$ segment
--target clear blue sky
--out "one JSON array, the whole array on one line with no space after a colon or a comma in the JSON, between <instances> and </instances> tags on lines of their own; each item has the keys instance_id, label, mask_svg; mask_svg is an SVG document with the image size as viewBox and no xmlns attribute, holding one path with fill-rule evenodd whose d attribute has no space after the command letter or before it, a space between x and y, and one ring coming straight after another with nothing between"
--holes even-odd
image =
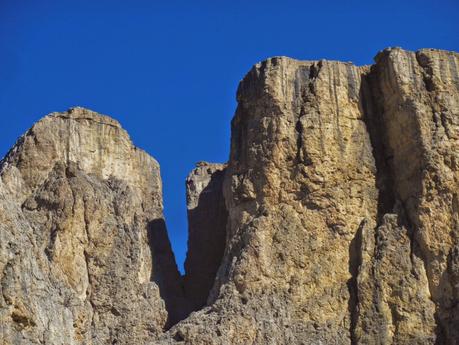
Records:
<instances>
[{"instance_id":1,"label":"clear blue sky","mask_svg":"<svg viewBox=\"0 0 459 345\"><path fill-rule=\"evenodd\" d=\"M45 114L78 105L115 117L130 134L135 144L148 152L160 162L163 180L166 221L178 264L181 269L186 253L187 232L184 179L197 161L226 162L229 152L230 121L235 108L235 92L239 81L253 64L270 56L281 55L310 60L322 58L349 61L361 65L370 63L377 51L389 46L398 46L412 50L428 47L459 51L459 4L458 0L444 1L287 1L233 1L75 0L0 0L0 156L4 155L20 135Z\"/></svg>"}]
</instances>

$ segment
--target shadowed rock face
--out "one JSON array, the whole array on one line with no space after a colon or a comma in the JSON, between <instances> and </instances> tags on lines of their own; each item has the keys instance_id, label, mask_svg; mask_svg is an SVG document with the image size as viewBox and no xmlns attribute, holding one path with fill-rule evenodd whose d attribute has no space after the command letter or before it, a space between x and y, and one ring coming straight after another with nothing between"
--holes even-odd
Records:
<instances>
[{"instance_id":1,"label":"shadowed rock face","mask_svg":"<svg viewBox=\"0 0 459 345\"><path fill-rule=\"evenodd\" d=\"M187 178L186 183L189 234L188 245L188 254L185 263L184 289L192 311L197 310L205 305L210 291L214 283L216 274L221 262L225 247L226 235L227 212L223 195L223 182L225 174L225 165L200 162Z\"/></svg>"},{"instance_id":2,"label":"shadowed rock face","mask_svg":"<svg viewBox=\"0 0 459 345\"><path fill-rule=\"evenodd\" d=\"M161 188L158 163L134 147L116 121L82 109L53 114L38 122L18 143L0 165L0 313L4 342L15 344L320 344L458 344L459 266L459 54L429 49L414 53L395 48L378 53L375 65L360 67L333 61L299 61L283 57L272 58L253 66L238 88L238 107L232 123L231 151L228 165L200 163L187 179L187 201L189 225L189 246L183 282L176 269L162 214Z\"/></svg>"}]
</instances>

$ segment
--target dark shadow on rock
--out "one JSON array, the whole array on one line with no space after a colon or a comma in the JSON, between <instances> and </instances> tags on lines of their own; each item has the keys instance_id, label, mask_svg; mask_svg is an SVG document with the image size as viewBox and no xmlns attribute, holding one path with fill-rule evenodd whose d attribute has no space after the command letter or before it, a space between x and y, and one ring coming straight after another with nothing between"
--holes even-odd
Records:
<instances>
[{"instance_id":1,"label":"dark shadow on rock","mask_svg":"<svg viewBox=\"0 0 459 345\"><path fill-rule=\"evenodd\" d=\"M362 78L360 94L361 106L365 116L364 120L371 139L376 166L376 185L379 191L377 224L381 224L382 219L386 213L394 213L398 215L399 226L404 226L408 231L411 247L411 255L418 256L423 262L430 282L432 278L430 271L432 263L436 259L428 249L420 235L422 227L422 222L419 217L420 213L420 205L423 186L423 172L426 168L425 157L426 153L422 145L419 145L419 140L423 135L415 114L417 110L413 103L400 100L399 111L406 119L405 128L410 129L398 134L404 136L411 147L405 148L411 154L404 154L393 150L390 145L391 140L388 126L389 120L387 110L387 101L383 91L380 86L383 72L378 63L371 67L370 72ZM454 316L449 312L447 299L440 295L448 291L451 284L443 275L441 280L443 288L436 288L437 292L429 286L432 298L436 305L435 317L437 326L436 333L436 344L448 344L448 333L454 334L456 328ZM404 180L405 188L410 191L410 195L401 196L396 181L402 179L401 171L413 171L409 180Z\"/></svg>"},{"instance_id":2,"label":"dark shadow on rock","mask_svg":"<svg viewBox=\"0 0 459 345\"><path fill-rule=\"evenodd\" d=\"M350 297L348 303L348 310L351 320L350 330L351 344L357 344L357 341L355 333L355 329L357 325L358 317L359 300L358 297L358 275L361 263L362 263L362 234L363 230L366 225L366 220L363 220L360 225L354 237L351 241L349 248L349 273L351 274L351 278L347 281L347 285Z\"/></svg>"},{"instance_id":3,"label":"dark shadow on rock","mask_svg":"<svg viewBox=\"0 0 459 345\"><path fill-rule=\"evenodd\" d=\"M226 244L226 228L228 215L223 194L223 181L225 174L225 170L217 170L212 174L211 179L208 184L200 194L197 206L193 209L188 211L188 221L189 227L188 250L187 257L185 263L185 268L186 274L184 278L185 293L190 305L191 311L196 311L206 305L208 296L215 282L217 272L221 264Z\"/></svg>"},{"instance_id":4,"label":"dark shadow on rock","mask_svg":"<svg viewBox=\"0 0 459 345\"><path fill-rule=\"evenodd\" d=\"M168 236L164 219L160 218L149 222L148 227L148 238L151 251L153 264L152 267L151 280L155 282L159 288L161 296L165 303L166 309L168 313L168 319L165 326L166 330L188 316L188 309L184 294L182 280L176 264L175 259Z\"/></svg>"},{"instance_id":5,"label":"dark shadow on rock","mask_svg":"<svg viewBox=\"0 0 459 345\"><path fill-rule=\"evenodd\" d=\"M369 136L373 151L372 151L375 162L376 172L376 186L378 193L377 225L381 224L383 216L388 213L393 213L394 203L395 205L394 183L390 166L390 162L392 158L386 151L384 144L385 139L384 127L382 122L383 120L379 110L371 88L371 80L370 76L363 76L360 91L360 106L364 116L364 120Z\"/></svg>"}]
</instances>

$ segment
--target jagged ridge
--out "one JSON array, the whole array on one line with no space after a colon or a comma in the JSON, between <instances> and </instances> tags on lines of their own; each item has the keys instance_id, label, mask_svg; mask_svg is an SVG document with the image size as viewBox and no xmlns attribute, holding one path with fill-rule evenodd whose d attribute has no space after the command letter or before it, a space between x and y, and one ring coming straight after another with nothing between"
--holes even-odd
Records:
<instances>
[{"instance_id":1,"label":"jagged ridge","mask_svg":"<svg viewBox=\"0 0 459 345\"><path fill-rule=\"evenodd\" d=\"M120 213L116 198L126 199L124 185L137 192L127 198L132 204L142 200L142 220L136 222L134 234L158 234L156 238L150 236L151 259L147 257L139 267L133 260L127 267L130 272L142 271L144 262L151 262L150 287L160 286L150 303L158 305L134 332L128 330L140 319L130 314L137 306L118 308L116 299L104 304L115 308L102 326L92 317L91 326L62 325L62 335L44 339L39 334L40 324L19 301L47 305L37 297L3 297L1 307L8 341L15 343L38 342L53 344L70 339L79 344L104 339L120 343L255 344L388 344L457 344L459 286L459 205L457 193L459 180L459 82L457 53L434 50L422 50L415 53L394 48L378 53L375 65L360 67L333 61L299 61L283 57L272 58L255 65L239 85L238 108L232 123L231 153L227 167L202 164L188 178L188 198L190 237L184 283L177 273L164 225L159 179L147 194L143 194L143 165L123 165L105 157L119 157L118 153L96 145L96 152L105 152L94 161L92 150L74 151L83 144L81 134L67 137L73 125L68 124L60 132L67 148L43 161L33 158L51 147L48 142L20 141L2 164L2 203L3 236L16 236L14 226L32 238L37 237L37 223L46 231L51 230L45 215L55 212L52 223L72 230L76 227L58 212L67 204L52 205L66 194L59 191L61 179L69 186L78 177L78 185L88 184L99 193L98 201L114 199L114 214ZM10 287L14 275L8 267L19 268L38 260L54 261L54 251L26 249L35 255L18 254L22 262L0 266L2 284ZM55 287L68 284L82 301L86 300L65 276L50 270L49 276L60 281L44 281L50 295L60 296ZM78 316L69 304L57 299L53 305ZM114 219L113 228L119 228L131 216L120 214ZM11 258L14 246L3 244L0 257ZM80 123L87 124L89 111L78 109ZM93 136L96 143L106 132L93 120L98 130ZM50 175L48 166L61 161L67 162L62 169L58 163ZM152 206L144 208L143 200L152 194ZM130 149L121 154L128 163L133 156ZM22 240L24 244L20 251L36 245ZM158 171L157 164L147 165L149 170ZM21 209L7 203L14 198ZM179 322L191 311L203 308ZM115 246L127 251L126 243ZM177 323L165 334L160 331ZM139 298L134 289L131 299ZM112 174L119 183L110 182ZM57 247L53 238L50 248ZM140 242L132 248L143 248Z\"/></svg>"}]
</instances>

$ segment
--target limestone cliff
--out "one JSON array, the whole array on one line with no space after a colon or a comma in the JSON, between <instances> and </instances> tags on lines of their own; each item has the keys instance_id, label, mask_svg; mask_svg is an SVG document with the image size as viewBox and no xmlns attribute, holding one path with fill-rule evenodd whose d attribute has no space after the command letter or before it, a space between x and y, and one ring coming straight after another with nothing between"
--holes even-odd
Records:
<instances>
[{"instance_id":1,"label":"limestone cliff","mask_svg":"<svg viewBox=\"0 0 459 345\"><path fill-rule=\"evenodd\" d=\"M412 256L422 258L427 275L430 296L436 307L435 314L438 343L459 343L459 268L457 264L459 260L459 162L459 54L450 52L431 50L422 50L415 53L395 49L385 51L377 55L373 72L369 77L375 105L375 112L380 118L384 154L389 166L393 182L392 186L395 199L401 203L412 242Z\"/></svg>"},{"instance_id":2,"label":"limestone cliff","mask_svg":"<svg viewBox=\"0 0 459 345\"><path fill-rule=\"evenodd\" d=\"M163 225L161 186L159 167L156 161L132 145L127 134L116 121L81 108L76 108L67 112L51 114L37 123L20 139L1 163L0 250L0 286L1 336L2 344L110 344L143 343L162 332L168 317L164 301L169 302L169 296L177 293L178 274ZM169 266L156 267L157 261L169 262ZM169 272L161 272L167 267Z\"/></svg>"},{"instance_id":3,"label":"limestone cliff","mask_svg":"<svg viewBox=\"0 0 459 345\"><path fill-rule=\"evenodd\" d=\"M380 52L373 66L356 67L349 63L326 61L298 61L282 57L272 58L255 65L239 86L237 111L232 123L231 153L223 185L228 216L225 253L206 307L175 326L161 339L160 343L213 344L458 344L458 208L459 170L457 164L459 129L459 57L457 53L426 49L415 53L395 48Z\"/></svg>"},{"instance_id":4,"label":"limestone cliff","mask_svg":"<svg viewBox=\"0 0 459 345\"><path fill-rule=\"evenodd\" d=\"M232 122L231 151L227 165L200 163L187 178L189 244L184 277L179 277L170 247L162 214L161 187L157 162L133 146L117 122L81 108L45 117L22 137L0 165L0 310L2 341L7 344L420 344L459 345L459 53L427 49L412 53L393 47L377 54L374 65L360 67L336 61L299 61L281 56L256 64L241 82L237 94L238 106Z\"/></svg>"}]
</instances>

